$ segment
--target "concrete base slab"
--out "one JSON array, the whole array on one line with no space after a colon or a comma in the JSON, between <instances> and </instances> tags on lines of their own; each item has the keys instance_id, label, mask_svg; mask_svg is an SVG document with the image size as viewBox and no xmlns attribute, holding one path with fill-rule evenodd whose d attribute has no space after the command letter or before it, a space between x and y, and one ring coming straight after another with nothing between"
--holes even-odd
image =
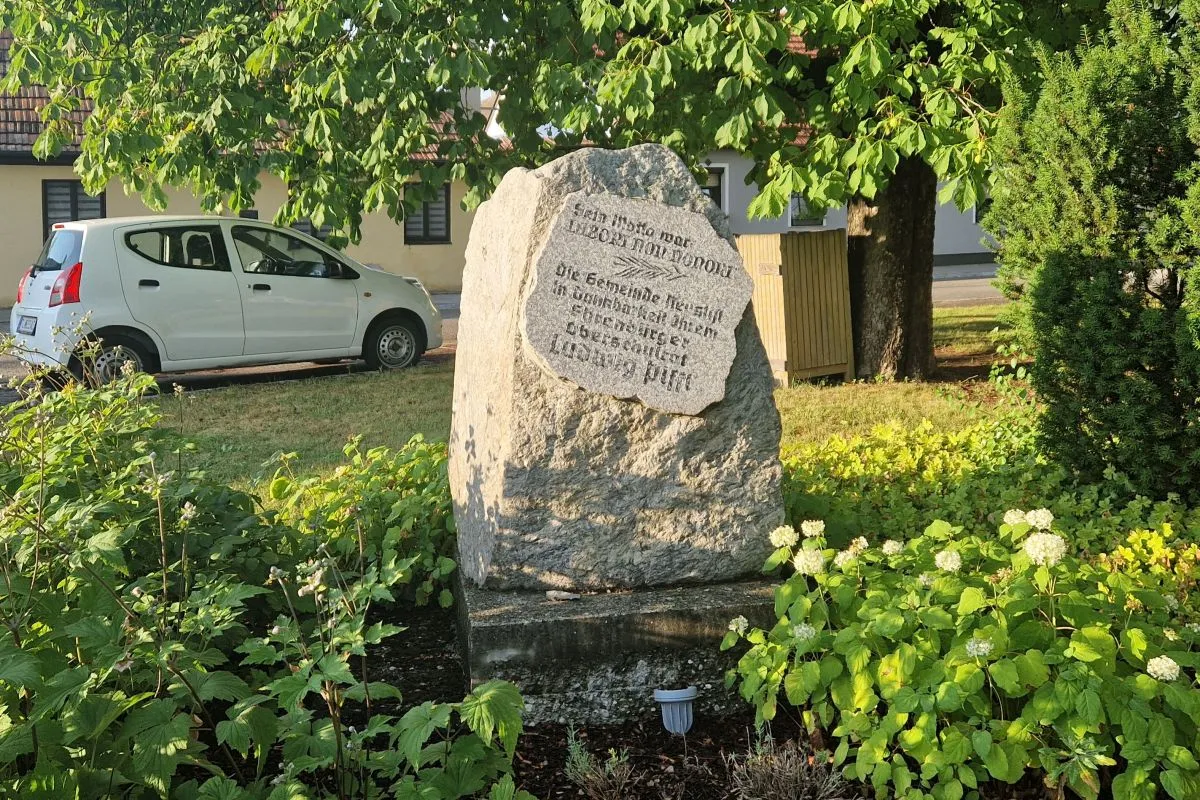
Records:
<instances>
[{"instance_id":1,"label":"concrete base slab","mask_svg":"<svg viewBox=\"0 0 1200 800\"><path fill-rule=\"evenodd\" d=\"M551 601L541 592L500 592L459 585L459 630L471 686L496 678L516 682L527 699L526 723L555 722L580 725L616 723L649 718L659 713L652 691L696 685L701 693L696 702L697 714L729 712L744 703L723 685L725 672L737 662L735 654L719 652L719 645L731 619L742 614L754 625L769 627L774 623L772 584L763 580L721 585L643 590L587 595L573 601Z\"/></svg>"}]
</instances>

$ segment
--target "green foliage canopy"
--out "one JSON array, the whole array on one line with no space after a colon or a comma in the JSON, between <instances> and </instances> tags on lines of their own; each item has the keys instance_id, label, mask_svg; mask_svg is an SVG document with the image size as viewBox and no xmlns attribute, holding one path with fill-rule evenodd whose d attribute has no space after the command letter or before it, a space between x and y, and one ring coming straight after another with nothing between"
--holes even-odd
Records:
<instances>
[{"instance_id":1,"label":"green foliage canopy","mask_svg":"<svg viewBox=\"0 0 1200 800\"><path fill-rule=\"evenodd\" d=\"M381 210L398 219L404 212L404 188L416 180L431 190L448 179L464 179L473 189L467 203L478 202L513 163L542 161L555 155L544 136L553 129L559 146L663 141L694 161L715 147L730 147L753 157L762 192L751 213L777 216L797 191L818 207L875 195L905 156L929 162L960 205L973 205L984 189L1003 81L1033 75L1032 42L1077 29L1081 11L1064 12L1061 4L971 0L825 0L797 5L755 0L730 4L713 0L583 0L567 3L418 0L289 0L282 2L175 0L144 8L121 0L11 0L0 8L0 28L11 28L16 40L11 68L0 90L41 82L52 92L38 154L51 155L73 135L65 115L88 97L95 105L78 168L92 190L115 178L156 208L165 204L164 185L185 185L200 195L206 210L249 207L263 172L280 177L292 190L279 221L307 217L357 238L363 213ZM503 122L516 148L510 149L484 134L487 120L464 109L460 96L471 87L491 87L504 95Z\"/></svg>"}]
</instances>

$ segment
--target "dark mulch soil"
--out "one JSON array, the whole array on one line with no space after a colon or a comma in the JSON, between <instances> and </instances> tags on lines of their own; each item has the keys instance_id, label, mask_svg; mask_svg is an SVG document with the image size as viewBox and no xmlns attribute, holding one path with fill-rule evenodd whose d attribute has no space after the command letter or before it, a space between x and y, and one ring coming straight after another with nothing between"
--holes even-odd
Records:
<instances>
[{"instance_id":1,"label":"dark mulch soil","mask_svg":"<svg viewBox=\"0 0 1200 800\"><path fill-rule=\"evenodd\" d=\"M596 726L576 730L577 738L591 754L603 761L611 750L626 753L633 768L631 781L621 794L621 800L734 800L729 787L727 759L732 755L746 755L755 743L752 709L726 719L698 718L687 737L670 736L657 720L622 725ZM386 680L402 690L406 707L428 701L461 701L467 687L458 647L454 609L418 608L401 603L388 616L390 622L406 626L406 631L385 641L371 659L372 680ZM564 772L567 750L568 729L560 724L528 727L521 739L514 766L518 785L543 800L586 797L583 791L568 780ZM985 787L985 800L1045 800L1047 793L1033 780L1014 786ZM806 736L798 722L783 709L771 726L771 736L780 741Z\"/></svg>"}]
</instances>

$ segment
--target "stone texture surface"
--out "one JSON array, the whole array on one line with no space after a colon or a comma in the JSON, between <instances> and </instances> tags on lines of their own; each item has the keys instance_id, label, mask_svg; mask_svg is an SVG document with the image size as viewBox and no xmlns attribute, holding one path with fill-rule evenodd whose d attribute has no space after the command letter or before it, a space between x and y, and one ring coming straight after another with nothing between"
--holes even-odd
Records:
<instances>
[{"instance_id":1,"label":"stone texture surface","mask_svg":"<svg viewBox=\"0 0 1200 800\"><path fill-rule=\"evenodd\" d=\"M534 285L534 264L567 197L575 194L614 195L661 203L704 215L717 235L732 242L724 215L702 194L681 160L661 145L644 145L624 151L581 150L534 171L513 170L475 216L467 251L455 377L450 474L459 534L460 569L471 582L490 588L591 589L719 582L757 573L769 549L766 534L783 520L778 451L781 425L772 397L772 379L751 310L747 305L735 329L736 355L724 381L723 398L696 415L670 413L586 389L551 372L526 343L519 314Z\"/></svg>"},{"instance_id":2,"label":"stone texture surface","mask_svg":"<svg viewBox=\"0 0 1200 800\"><path fill-rule=\"evenodd\" d=\"M472 686L497 677L518 684L527 703L526 723L556 722L581 725L616 723L651 718L660 713L653 697L653 689L698 686L697 710L719 716L744 706L734 691L723 688L724 672L736 664L737 654L718 650L731 618L743 615L754 625L769 628L774 624L772 588L769 581L749 581L718 586L644 590L583 596L578 601L554 602L537 593L501 592L461 587L457 606L464 638L466 669Z\"/></svg>"},{"instance_id":3,"label":"stone texture surface","mask_svg":"<svg viewBox=\"0 0 1200 800\"><path fill-rule=\"evenodd\" d=\"M635 397L651 408L695 415L724 396L725 381L735 355L734 330L749 301L753 286L736 250L715 231L705 215L649 200L579 192L566 197L537 259L532 286L520 319L528 345L549 370L589 390L624 398Z\"/></svg>"}]
</instances>

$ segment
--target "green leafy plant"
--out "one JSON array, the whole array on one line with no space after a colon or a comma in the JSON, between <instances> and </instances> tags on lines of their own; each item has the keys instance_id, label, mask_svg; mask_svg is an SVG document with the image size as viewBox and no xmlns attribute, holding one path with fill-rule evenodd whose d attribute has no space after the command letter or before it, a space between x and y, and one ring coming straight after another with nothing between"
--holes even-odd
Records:
<instances>
[{"instance_id":1,"label":"green leafy plant","mask_svg":"<svg viewBox=\"0 0 1200 800\"><path fill-rule=\"evenodd\" d=\"M180 469L187 450L158 427L162 406L146 399L156 389L152 378L125 372L94 390L71 383L45 394L36 376L27 384L29 404L6 417L0 436L0 749L0 794L17 797L253 799L415 797L445 800L488 794L494 800L522 799L509 775L524 704L513 685L497 682L479 686L461 702L404 708L395 688L371 678L370 648L403 629L377 621L373 611L414 579L425 553L384 531L371 543L363 527L309 525L299 531L275 512L263 513L255 498ZM403 507L405 493L422 494L418 463L438 474L437 459L416 445L415 452L375 461L411 465L389 501ZM327 490L316 494L320 509L340 508ZM375 478L343 476L347 486L370 484ZM369 459L349 466L378 472Z\"/></svg>"},{"instance_id":2,"label":"green leafy plant","mask_svg":"<svg viewBox=\"0 0 1200 800\"><path fill-rule=\"evenodd\" d=\"M1110 570L1071 552L1068 528L1057 525L1048 509L1008 512L998 527L963 528L937 520L916 538L872 544L860 537L839 551L828 547L822 523L806 522L799 533L789 527L774 532L768 570L787 564L793 573L775 591L776 624L770 630L750 629L736 620L721 646L749 645L730 677L764 721L774 717L781 696L800 709L809 729L822 729L838 741L833 760L847 777L870 783L879 798L975 797L984 781L1016 782L1034 768L1059 792L1066 786L1082 798L1096 798L1105 784L1120 798L1193 798L1200 792L1200 767L1193 756L1200 733L1200 689L1195 685L1200 624L1170 599L1179 589L1165 575L1148 582L1144 574Z\"/></svg>"},{"instance_id":3,"label":"green leafy plant","mask_svg":"<svg viewBox=\"0 0 1200 800\"><path fill-rule=\"evenodd\" d=\"M455 528L446 467L447 453L445 443L428 443L418 434L401 450L394 452L382 447L364 451L358 438L345 446L346 463L328 475L299 481L290 469L296 455L286 455L269 488L271 500L278 504L284 519L303 530L319 531L326 547L342 556L369 555L404 573L404 582L412 584L416 602L422 605L435 595L444 608L454 602L448 584L454 569Z\"/></svg>"}]
</instances>

